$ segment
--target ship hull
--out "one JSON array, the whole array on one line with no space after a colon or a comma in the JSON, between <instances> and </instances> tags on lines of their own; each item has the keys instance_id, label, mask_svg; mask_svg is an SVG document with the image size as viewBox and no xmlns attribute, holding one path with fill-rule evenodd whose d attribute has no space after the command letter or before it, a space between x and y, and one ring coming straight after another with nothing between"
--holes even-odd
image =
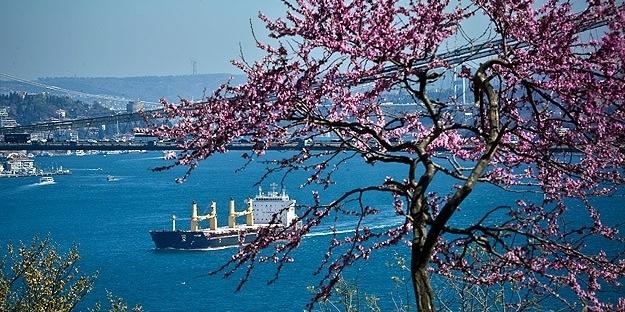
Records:
<instances>
[{"instance_id":1,"label":"ship hull","mask_svg":"<svg viewBox=\"0 0 625 312\"><path fill-rule=\"evenodd\" d=\"M253 241L257 236L256 232L241 232L218 235L205 231L164 231L149 231L157 249L170 249L191 250L214 249L239 246L241 244L247 244Z\"/></svg>"}]
</instances>

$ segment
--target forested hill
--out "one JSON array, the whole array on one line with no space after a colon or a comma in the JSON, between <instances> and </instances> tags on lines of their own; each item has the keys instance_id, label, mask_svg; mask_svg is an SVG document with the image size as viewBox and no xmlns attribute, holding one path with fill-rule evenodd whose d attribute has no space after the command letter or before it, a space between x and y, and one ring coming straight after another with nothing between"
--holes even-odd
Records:
<instances>
[{"instance_id":1,"label":"forested hill","mask_svg":"<svg viewBox=\"0 0 625 312\"><path fill-rule=\"evenodd\" d=\"M26 125L49 120L52 118L58 118L57 110L62 109L66 111L66 118L96 117L99 116L113 115L114 113L110 110L97 103L84 103L65 96L57 96L44 93L30 94L13 92L8 94L0 94L0 107L7 107L9 116L22 125Z\"/></svg>"},{"instance_id":2,"label":"forested hill","mask_svg":"<svg viewBox=\"0 0 625 312\"><path fill-rule=\"evenodd\" d=\"M41 78L37 81L71 90L95 94L113 95L135 100L136 99L157 102L162 98L172 101L176 101L180 98L193 99L201 99L205 91L209 95L223 83L230 80L232 84L239 84L244 81L244 77L239 75L234 76L231 74L199 74L197 75L169 76L151 76L116 78L107 77L97 78L66 77L46 78Z\"/></svg>"}]
</instances>

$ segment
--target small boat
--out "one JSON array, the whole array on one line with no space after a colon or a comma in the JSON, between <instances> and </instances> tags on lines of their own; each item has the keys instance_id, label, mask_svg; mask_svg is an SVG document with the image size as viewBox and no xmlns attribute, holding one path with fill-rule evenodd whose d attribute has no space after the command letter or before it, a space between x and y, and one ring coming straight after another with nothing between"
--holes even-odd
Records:
<instances>
[{"instance_id":1,"label":"small boat","mask_svg":"<svg viewBox=\"0 0 625 312\"><path fill-rule=\"evenodd\" d=\"M174 151L164 151L163 154L163 159L167 160L171 160L176 158L177 156L176 152Z\"/></svg>"},{"instance_id":2,"label":"small boat","mask_svg":"<svg viewBox=\"0 0 625 312\"><path fill-rule=\"evenodd\" d=\"M40 178L39 183L41 185L43 185L54 184L55 182L53 178L54 177L48 176L44 176Z\"/></svg>"},{"instance_id":3,"label":"small boat","mask_svg":"<svg viewBox=\"0 0 625 312\"><path fill-rule=\"evenodd\" d=\"M107 175L106 179L107 179L108 182L118 181L118 178L115 177L111 175Z\"/></svg>"}]
</instances>

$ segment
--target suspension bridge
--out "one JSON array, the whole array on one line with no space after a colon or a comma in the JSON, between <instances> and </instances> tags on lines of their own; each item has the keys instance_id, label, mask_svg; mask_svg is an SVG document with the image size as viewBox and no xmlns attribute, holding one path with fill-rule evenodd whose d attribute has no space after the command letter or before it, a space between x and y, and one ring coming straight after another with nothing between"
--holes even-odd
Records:
<instances>
[{"instance_id":1,"label":"suspension bridge","mask_svg":"<svg viewBox=\"0 0 625 312\"><path fill-rule=\"evenodd\" d=\"M153 118L163 111L162 108L137 112L122 113L114 115L80 119L56 121L10 127L0 127L0 135L11 133L26 133L95 127L106 125L142 121ZM17 149L26 150L69 149L98 150L107 150L122 149L131 150L135 149L148 150L161 149L159 150L175 149L174 145L167 145L125 144L110 144L103 142L78 145L71 142L70 143L28 144L0 144L0 150L13 150ZM496 39L477 44L472 44L448 52L437 54L436 58L443 61L449 66L453 66L494 56L499 54L504 43L503 39ZM0 73L0 77L25 83L59 93L66 94L73 97L111 100L120 101L131 101L123 97L81 92L67 89L21 78L5 73ZM381 76L396 73L400 69L394 64L383 69L378 75L359 80L356 84L366 84L376 80ZM600 20L581 28L581 32L597 29L608 24L608 20ZM414 67L424 70L430 64L431 58L416 61ZM518 49L527 48L527 44L511 40L504 42L509 46L514 46ZM399 104L391 103L384 103L383 106L399 106L420 105L417 103ZM142 101L151 104L159 104L154 102ZM250 146L240 145L245 148L251 148Z\"/></svg>"}]
</instances>

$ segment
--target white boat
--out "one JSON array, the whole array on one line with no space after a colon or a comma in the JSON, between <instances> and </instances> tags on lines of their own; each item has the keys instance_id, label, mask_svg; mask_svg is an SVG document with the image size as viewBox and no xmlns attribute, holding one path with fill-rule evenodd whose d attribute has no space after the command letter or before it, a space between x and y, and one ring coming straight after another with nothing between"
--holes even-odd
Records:
<instances>
[{"instance_id":1,"label":"white boat","mask_svg":"<svg viewBox=\"0 0 625 312\"><path fill-rule=\"evenodd\" d=\"M54 184L55 182L53 178L54 177L48 176L44 176L40 178L39 183L41 185L43 185Z\"/></svg>"},{"instance_id":2,"label":"white boat","mask_svg":"<svg viewBox=\"0 0 625 312\"><path fill-rule=\"evenodd\" d=\"M120 180L119 179L111 175L107 175L107 177L106 177L108 182L112 182Z\"/></svg>"},{"instance_id":3,"label":"white boat","mask_svg":"<svg viewBox=\"0 0 625 312\"><path fill-rule=\"evenodd\" d=\"M164 151L163 154L163 159L167 160L171 160L176 158L177 156L176 152L171 150L169 151Z\"/></svg>"}]
</instances>

